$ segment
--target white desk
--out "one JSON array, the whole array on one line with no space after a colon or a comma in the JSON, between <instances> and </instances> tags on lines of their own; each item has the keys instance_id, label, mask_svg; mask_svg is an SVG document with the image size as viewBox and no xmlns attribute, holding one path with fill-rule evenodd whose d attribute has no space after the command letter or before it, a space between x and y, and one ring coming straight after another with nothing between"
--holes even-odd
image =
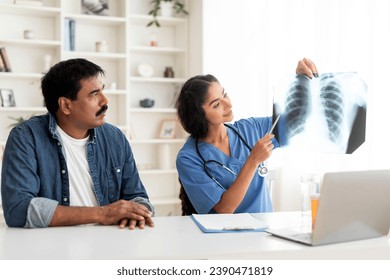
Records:
<instances>
[{"instance_id":1,"label":"white desk","mask_svg":"<svg viewBox=\"0 0 390 280\"><path fill-rule=\"evenodd\" d=\"M306 246L276 238L266 233L260 232L220 233L202 233L190 217L178 217L154 217L155 224L154 228L137 229L133 231L126 229L119 230L117 226L105 226L93 225L36 229L9 228L4 224L0 224L0 259L36 259L40 260L49 259L63 260L70 259L77 260L88 259L92 260L101 259L119 260L132 259L277 259L390 259L390 239L387 237L315 247ZM295 226L300 223L300 212L280 212L279 213L257 214L256 217L266 222L273 227Z\"/></svg>"}]
</instances>

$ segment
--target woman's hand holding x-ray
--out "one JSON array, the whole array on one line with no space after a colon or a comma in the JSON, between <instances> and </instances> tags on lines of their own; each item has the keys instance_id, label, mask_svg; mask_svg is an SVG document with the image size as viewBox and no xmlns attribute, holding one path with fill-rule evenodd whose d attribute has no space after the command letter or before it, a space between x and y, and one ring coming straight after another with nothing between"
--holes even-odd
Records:
<instances>
[{"instance_id":1,"label":"woman's hand holding x-ray","mask_svg":"<svg viewBox=\"0 0 390 280\"><path fill-rule=\"evenodd\" d=\"M264 137L257 141L257 142L253 147L250 155L249 158L255 161L256 164L259 165L270 157L272 153L274 146L272 142L272 138L274 138L274 134L266 134Z\"/></svg>"},{"instance_id":2,"label":"woman's hand holding x-ray","mask_svg":"<svg viewBox=\"0 0 390 280\"><path fill-rule=\"evenodd\" d=\"M305 58L303 58L303 59L299 61L296 70L296 74L304 74L308 76L309 78L318 77L318 71L315 64L309 59Z\"/></svg>"}]
</instances>

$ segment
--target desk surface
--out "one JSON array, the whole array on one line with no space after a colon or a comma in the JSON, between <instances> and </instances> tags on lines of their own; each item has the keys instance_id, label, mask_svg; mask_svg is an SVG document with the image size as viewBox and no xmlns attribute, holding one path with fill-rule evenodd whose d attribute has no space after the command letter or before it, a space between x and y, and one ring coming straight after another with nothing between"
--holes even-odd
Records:
<instances>
[{"instance_id":1,"label":"desk surface","mask_svg":"<svg viewBox=\"0 0 390 280\"><path fill-rule=\"evenodd\" d=\"M92 225L35 229L9 228L4 224L0 224L0 259L34 259L79 260L86 259L90 260L107 259L115 260L128 259L271 259L390 259L390 239L386 237L314 247L307 246L277 238L263 232L213 233L203 233L194 223L190 217L154 217L155 227L142 230L138 229L131 231L127 229L120 230L117 226L108 226ZM256 218L264 221L274 228L299 225L301 218L300 212L277 212L271 213L255 214Z\"/></svg>"}]
</instances>

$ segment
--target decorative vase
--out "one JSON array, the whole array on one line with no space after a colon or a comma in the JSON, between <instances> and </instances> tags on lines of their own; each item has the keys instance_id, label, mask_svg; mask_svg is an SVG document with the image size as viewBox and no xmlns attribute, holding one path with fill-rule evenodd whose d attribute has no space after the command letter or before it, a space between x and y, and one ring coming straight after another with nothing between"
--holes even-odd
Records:
<instances>
[{"instance_id":1,"label":"decorative vase","mask_svg":"<svg viewBox=\"0 0 390 280\"><path fill-rule=\"evenodd\" d=\"M96 52L108 52L108 45L106 41L97 41L95 44L95 48Z\"/></svg>"},{"instance_id":2,"label":"decorative vase","mask_svg":"<svg viewBox=\"0 0 390 280\"><path fill-rule=\"evenodd\" d=\"M161 11L161 16L164 17L172 17L173 15L173 2L169 2L163 1L160 3Z\"/></svg>"}]
</instances>

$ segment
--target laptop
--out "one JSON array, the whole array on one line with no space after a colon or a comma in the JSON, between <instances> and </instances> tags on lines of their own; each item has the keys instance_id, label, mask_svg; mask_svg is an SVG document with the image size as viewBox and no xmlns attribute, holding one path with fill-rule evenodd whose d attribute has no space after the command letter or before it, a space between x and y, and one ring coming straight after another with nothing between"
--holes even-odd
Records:
<instances>
[{"instance_id":1,"label":"laptop","mask_svg":"<svg viewBox=\"0 0 390 280\"><path fill-rule=\"evenodd\" d=\"M266 231L274 236L312 246L359 240L380 237L388 234L390 226L390 170L371 170L367 171L355 171L328 173L324 174L315 226L312 232L303 233L291 228L279 229L267 229Z\"/></svg>"}]
</instances>

